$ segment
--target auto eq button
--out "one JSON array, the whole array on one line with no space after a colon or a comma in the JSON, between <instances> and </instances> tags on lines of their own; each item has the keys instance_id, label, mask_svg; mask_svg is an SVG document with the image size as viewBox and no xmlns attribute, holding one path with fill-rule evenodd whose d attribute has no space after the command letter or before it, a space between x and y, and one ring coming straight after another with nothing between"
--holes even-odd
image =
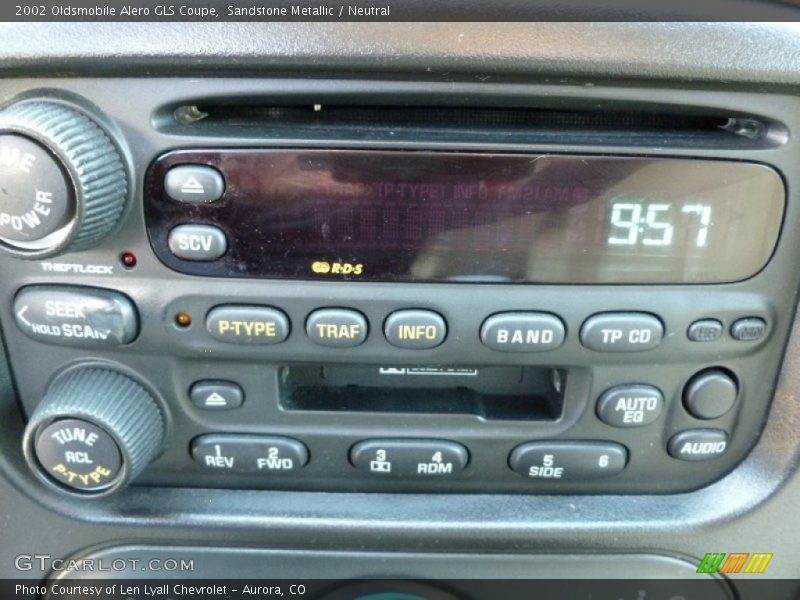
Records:
<instances>
[{"instance_id":1,"label":"auto eq button","mask_svg":"<svg viewBox=\"0 0 800 600\"><path fill-rule=\"evenodd\" d=\"M195 461L207 470L222 472L231 472L261 474L294 472L305 466L310 458L306 446L296 439L286 437L237 434L210 434L198 437L191 443L191 454Z\"/></svg>"},{"instance_id":2,"label":"auto eq button","mask_svg":"<svg viewBox=\"0 0 800 600\"><path fill-rule=\"evenodd\" d=\"M137 311L132 301L126 296L118 292L104 289L80 286L36 285L23 288L14 299L14 314L17 325L26 335L38 341L60 345L93 348L113 347L130 343L138 335L139 325Z\"/></svg>"},{"instance_id":3,"label":"auto eq button","mask_svg":"<svg viewBox=\"0 0 800 600\"><path fill-rule=\"evenodd\" d=\"M627 428L645 426L655 421L662 412L664 401L663 395L659 389L652 386L635 384L618 386L610 389L603 393L598 401L597 408L598 417L605 423L614 427Z\"/></svg>"},{"instance_id":4,"label":"auto eq button","mask_svg":"<svg viewBox=\"0 0 800 600\"><path fill-rule=\"evenodd\" d=\"M509 466L518 474L530 479L564 481L580 481L616 475L626 467L628 454L626 448L619 444L608 442L570 441L556 441L554 442L532 442L520 445L513 450L509 458Z\"/></svg>"},{"instance_id":5,"label":"auto eq button","mask_svg":"<svg viewBox=\"0 0 800 600\"><path fill-rule=\"evenodd\" d=\"M280 343L286 340L290 331L290 323L286 314L277 309L269 307L241 305L224 305L211 309L206 318L206 327L209 334L216 339L227 343L247 345L271 345Z\"/></svg>"},{"instance_id":6,"label":"auto eq button","mask_svg":"<svg viewBox=\"0 0 800 600\"><path fill-rule=\"evenodd\" d=\"M494 350L505 352L535 352L551 350L557 348L565 341L565 328L562 320L552 314L539 312L506 312L493 315L486 319L481 327L480 334L481 343Z\"/></svg>"},{"instance_id":7,"label":"auto eq button","mask_svg":"<svg viewBox=\"0 0 800 600\"><path fill-rule=\"evenodd\" d=\"M444 440L414 439L375 439L359 442L350 449L350 463L361 471L372 475L417 478L440 478L450 476L462 470L468 465L469 453L465 447L455 442Z\"/></svg>"},{"instance_id":8,"label":"auto eq button","mask_svg":"<svg viewBox=\"0 0 800 600\"><path fill-rule=\"evenodd\" d=\"M603 313L592 316L585 321L580 331L580 339L583 346L592 350L604 352L637 352L651 349L659 345L665 331L659 318L647 313L627 312Z\"/></svg>"}]
</instances>

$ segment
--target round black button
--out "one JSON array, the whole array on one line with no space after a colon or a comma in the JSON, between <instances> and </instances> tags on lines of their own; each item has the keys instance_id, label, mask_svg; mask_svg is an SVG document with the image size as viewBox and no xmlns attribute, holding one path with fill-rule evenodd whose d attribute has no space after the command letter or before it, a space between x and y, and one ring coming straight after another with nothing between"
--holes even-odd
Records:
<instances>
[{"instance_id":1,"label":"round black button","mask_svg":"<svg viewBox=\"0 0 800 600\"><path fill-rule=\"evenodd\" d=\"M83 491L100 491L114 484L122 468L122 458L119 448L113 438L101 428L85 420L72 418L55 421L38 432L35 444L36 459L49 477L58 483L73 489Z\"/></svg>"},{"instance_id":2,"label":"round black button","mask_svg":"<svg viewBox=\"0 0 800 600\"><path fill-rule=\"evenodd\" d=\"M25 243L40 240L62 228L69 222L75 207L63 171L57 160L39 144L19 135L6 134L0 136L0 237L14 245L25 247Z\"/></svg>"},{"instance_id":3,"label":"round black button","mask_svg":"<svg viewBox=\"0 0 800 600\"><path fill-rule=\"evenodd\" d=\"M683 396L684 404L688 412L699 419L713 419L723 416L734 406L738 396L738 388L737 383L732 376L722 369L710 369L694 376L686 385Z\"/></svg>"}]
</instances>

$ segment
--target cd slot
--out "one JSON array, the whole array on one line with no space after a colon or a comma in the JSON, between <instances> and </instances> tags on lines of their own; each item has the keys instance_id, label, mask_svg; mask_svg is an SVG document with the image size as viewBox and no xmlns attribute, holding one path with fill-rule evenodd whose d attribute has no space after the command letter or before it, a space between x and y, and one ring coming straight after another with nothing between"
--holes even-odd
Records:
<instances>
[{"instance_id":1,"label":"cd slot","mask_svg":"<svg viewBox=\"0 0 800 600\"><path fill-rule=\"evenodd\" d=\"M554 420L561 416L566 378L564 372L554 368L507 366L475 367L415 367L335 365L283 367L281 375L281 404L285 411L319 411L343 413L373 413L470 415L488 420Z\"/></svg>"},{"instance_id":2,"label":"cd slot","mask_svg":"<svg viewBox=\"0 0 800 600\"><path fill-rule=\"evenodd\" d=\"M239 137L266 139L291 138L363 141L457 141L505 143L555 143L649 145L749 148L769 147L782 143L784 128L775 122L753 115L710 109L610 103L599 109L595 106L568 107L561 103L528 106L474 105L451 106L432 104L369 104L349 103L340 98L331 101L321 98L316 100L297 99L293 102L270 103L212 100L170 106L157 120L162 131L181 135Z\"/></svg>"}]
</instances>

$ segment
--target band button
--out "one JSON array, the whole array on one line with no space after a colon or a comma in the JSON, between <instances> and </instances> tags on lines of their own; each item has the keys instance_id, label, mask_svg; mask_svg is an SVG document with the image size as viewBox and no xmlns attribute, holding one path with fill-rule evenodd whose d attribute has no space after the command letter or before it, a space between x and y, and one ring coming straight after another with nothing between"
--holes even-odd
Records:
<instances>
[{"instance_id":1,"label":"band button","mask_svg":"<svg viewBox=\"0 0 800 600\"><path fill-rule=\"evenodd\" d=\"M354 310L334 308L317 310L311 313L306 322L306 331L309 338L317 344L330 347L343 348L355 347L363 343L366 339L368 331L367 319L360 313Z\"/></svg>"},{"instance_id":2,"label":"band button","mask_svg":"<svg viewBox=\"0 0 800 600\"><path fill-rule=\"evenodd\" d=\"M281 343L288 337L290 330L290 323L288 317L281 311L275 308L255 306L221 306L213 309L208 313L206 320L206 327L209 334L216 339L227 343L253 345L269 345Z\"/></svg>"},{"instance_id":3,"label":"band button","mask_svg":"<svg viewBox=\"0 0 800 600\"><path fill-rule=\"evenodd\" d=\"M563 343L565 338L565 328L563 322L557 317L548 313L530 312L509 312L492 315L485 320L480 331L481 342L486 346L495 350L507 352L535 352L555 349Z\"/></svg>"},{"instance_id":4,"label":"band button","mask_svg":"<svg viewBox=\"0 0 800 600\"><path fill-rule=\"evenodd\" d=\"M441 315L432 311L411 309L397 311L389 315L384 324L384 334L388 342L397 347L407 349L430 349L442 344L446 336L447 330L445 321Z\"/></svg>"}]
</instances>

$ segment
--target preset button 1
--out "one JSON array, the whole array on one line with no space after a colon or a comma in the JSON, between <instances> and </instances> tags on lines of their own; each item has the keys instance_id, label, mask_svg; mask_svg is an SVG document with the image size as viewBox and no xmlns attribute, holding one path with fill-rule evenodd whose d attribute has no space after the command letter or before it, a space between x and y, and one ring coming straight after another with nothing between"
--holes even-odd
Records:
<instances>
[{"instance_id":1,"label":"preset button 1","mask_svg":"<svg viewBox=\"0 0 800 600\"><path fill-rule=\"evenodd\" d=\"M606 442L572 441L556 441L552 442L532 442L520 445L513 450L509 458L509 465L516 472L526 478L541 480L572 481L580 481L616 475L624 469L627 463L627 450L619 444Z\"/></svg>"},{"instance_id":2,"label":"preset button 1","mask_svg":"<svg viewBox=\"0 0 800 600\"><path fill-rule=\"evenodd\" d=\"M206 327L209 334L220 341L236 344L257 345L270 345L283 342L288 336L290 331L290 323L288 317L280 310L269 307L238 305L226 305L214 308L208 314L206 320Z\"/></svg>"},{"instance_id":3,"label":"preset button 1","mask_svg":"<svg viewBox=\"0 0 800 600\"><path fill-rule=\"evenodd\" d=\"M455 442L444 440L412 439L374 439L360 442L351 448L350 461L353 466L364 472L378 476L412 477L417 478L437 478L448 477L462 470L467 466L469 455L465 447Z\"/></svg>"},{"instance_id":4,"label":"preset button 1","mask_svg":"<svg viewBox=\"0 0 800 600\"><path fill-rule=\"evenodd\" d=\"M288 437L235 434L211 434L198 437L192 442L191 453L195 461L206 469L214 471L265 474L277 474L297 471L308 463L309 455L306 446L297 440Z\"/></svg>"},{"instance_id":5,"label":"preset button 1","mask_svg":"<svg viewBox=\"0 0 800 600\"><path fill-rule=\"evenodd\" d=\"M507 312L493 315L486 319L481 327L480 336L481 342L486 346L495 350L507 352L535 352L555 349L563 343L565 338L565 328L563 322L557 317L551 314L538 312Z\"/></svg>"}]
</instances>

